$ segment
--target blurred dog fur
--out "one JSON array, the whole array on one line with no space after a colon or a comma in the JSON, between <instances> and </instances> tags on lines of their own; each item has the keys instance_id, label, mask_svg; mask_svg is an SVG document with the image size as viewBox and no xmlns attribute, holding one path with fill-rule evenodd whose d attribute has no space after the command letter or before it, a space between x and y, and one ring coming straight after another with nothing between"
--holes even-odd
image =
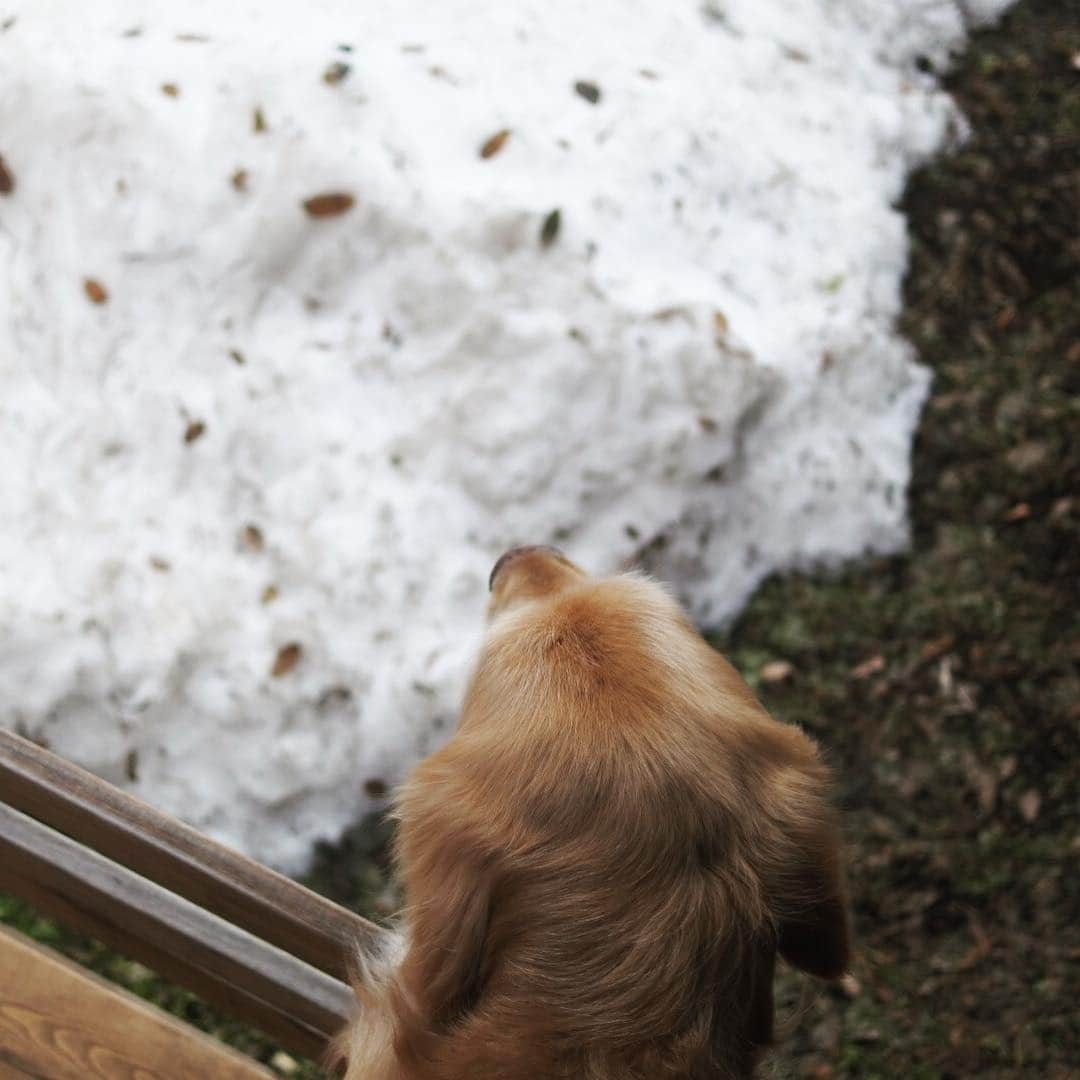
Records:
<instances>
[{"instance_id":1,"label":"blurred dog fur","mask_svg":"<svg viewBox=\"0 0 1080 1080\"><path fill-rule=\"evenodd\" d=\"M829 776L812 741L798 730L770 718L732 667L702 639L664 589L636 573L595 580L551 548L522 548L507 553L492 572L489 626L453 739L418 765L398 795L396 857L407 904L397 954L366 961L356 981L360 1015L338 1042L349 1080L698 1080L749 1077L772 1036L774 956L818 977L835 978L848 968L848 917L837 826L828 802Z\"/></svg>"}]
</instances>

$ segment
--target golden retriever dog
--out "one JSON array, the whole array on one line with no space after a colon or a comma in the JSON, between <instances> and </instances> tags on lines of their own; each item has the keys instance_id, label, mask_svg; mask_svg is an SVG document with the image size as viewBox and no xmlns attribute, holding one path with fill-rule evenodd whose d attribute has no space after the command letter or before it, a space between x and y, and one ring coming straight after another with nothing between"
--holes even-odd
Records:
<instances>
[{"instance_id":1,"label":"golden retriever dog","mask_svg":"<svg viewBox=\"0 0 1080 1080\"><path fill-rule=\"evenodd\" d=\"M365 964L356 984L361 1013L339 1042L349 1080L708 1080L750 1077L773 1032L772 984L776 954L817 977L836 978L848 968L848 916L837 825L828 801L829 776L812 741L797 729L771 719L733 668L705 642L665 589L637 573L596 580L551 548L529 547L508 551L492 570L489 626L453 738L419 764L396 798L396 857L407 903L398 954Z\"/></svg>"}]
</instances>

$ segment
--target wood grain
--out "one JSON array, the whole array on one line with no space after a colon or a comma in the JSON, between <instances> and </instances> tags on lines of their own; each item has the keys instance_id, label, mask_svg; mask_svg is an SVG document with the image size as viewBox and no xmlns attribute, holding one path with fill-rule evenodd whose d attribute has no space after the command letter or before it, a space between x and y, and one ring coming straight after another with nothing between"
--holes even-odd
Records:
<instances>
[{"instance_id":1,"label":"wood grain","mask_svg":"<svg viewBox=\"0 0 1080 1080\"><path fill-rule=\"evenodd\" d=\"M0 804L0 888L21 896L69 926L90 935L143 962L162 975L192 989L231 1016L258 1027L290 1049L310 1057L321 1057L329 1038L345 1024L354 1002L349 989L341 982L222 919L6 805Z\"/></svg>"},{"instance_id":2,"label":"wood grain","mask_svg":"<svg viewBox=\"0 0 1080 1080\"><path fill-rule=\"evenodd\" d=\"M386 933L374 924L212 840L33 743L10 732L0 730L0 800L45 823L187 899L335 977L347 978L347 959L357 951L378 951Z\"/></svg>"},{"instance_id":3,"label":"wood grain","mask_svg":"<svg viewBox=\"0 0 1080 1080\"><path fill-rule=\"evenodd\" d=\"M28 1076L42 1076L54 1080L133 1080L270 1080L273 1074L269 1070L51 952L6 929L0 927L0 1078L23 1080Z\"/></svg>"}]
</instances>

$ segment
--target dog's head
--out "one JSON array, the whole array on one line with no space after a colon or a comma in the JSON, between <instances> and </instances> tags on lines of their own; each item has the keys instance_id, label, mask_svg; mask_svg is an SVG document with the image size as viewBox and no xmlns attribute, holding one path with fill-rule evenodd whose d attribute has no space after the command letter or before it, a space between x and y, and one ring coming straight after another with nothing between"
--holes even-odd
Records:
<instances>
[{"instance_id":1,"label":"dog's head","mask_svg":"<svg viewBox=\"0 0 1080 1080\"><path fill-rule=\"evenodd\" d=\"M764 781L748 790L755 798L739 798L739 786L718 778L713 793L729 812L759 818L741 823L745 834L757 837L762 846L757 869L762 875L762 902L776 931L779 951L794 967L829 979L844 973L849 963L848 917L838 829L827 801L829 778L812 742L797 729L769 718L738 674L694 629L681 607L657 583L633 574L598 581L550 546L514 547L498 559L491 573L488 617L493 629L474 679L474 700L493 676L493 693L512 693L506 669L526 670L524 682L535 687L537 674L545 672L564 702L580 697L609 698L627 723L639 712L698 714L707 722L698 729L718 736L733 767ZM700 745L685 745L687 729L672 722L671 751L691 769L695 761L707 769L708 756ZM576 684L583 684L584 695L567 694Z\"/></svg>"},{"instance_id":2,"label":"dog's head","mask_svg":"<svg viewBox=\"0 0 1080 1080\"><path fill-rule=\"evenodd\" d=\"M507 551L497 560L490 574L488 616L490 621L504 612L525 603L549 598L566 589L589 580L589 576L554 547L535 545L515 547Z\"/></svg>"}]
</instances>

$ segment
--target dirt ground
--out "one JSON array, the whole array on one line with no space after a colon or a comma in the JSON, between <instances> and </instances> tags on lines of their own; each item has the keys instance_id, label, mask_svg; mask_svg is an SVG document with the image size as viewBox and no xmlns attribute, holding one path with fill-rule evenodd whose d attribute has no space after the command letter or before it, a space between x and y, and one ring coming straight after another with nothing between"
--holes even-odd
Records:
<instances>
[{"instance_id":1,"label":"dirt ground","mask_svg":"<svg viewBox=\"0 0 1080 1080\"><path fill-rule=\"evenodd\" d=\"M781 1045L773 1070L776 1077L1066 1077L1080 1071L1080 895L1078 809L1080 699L1077 588L1080 581L1080 277L1080 4L1046 1L1021 3L998 29L981 34L947 81L975 130L963 149L914 176L903 199L913 238L902 328L934 373L933 393L918 431L911 494L914 546L910 555L857 568L830 582L794 576L772 581L719 644L756 683L767 707L818 736L836 768L847 824L858 953L853 983L802 1002L790 978L783 983L793 1032ZM790 676L772 684L761 679L762 665L777 659L793 665Z\"/></svg>"},{"instance_id":2,"label":"dirt ground","mask_svg":"<svg viewBox=\"0 0 1080 1080\"><path fill-rule=\"evenodd\" d=\"M979 33L946 80L974 128L967 143L914 176L903 200L913 239L902 327L935 378L917 437L911 493L911 553L830 575L788 575L768 582L731 630L715 637L777 716L801 724L818 738L836 772L847 831L857 953L853 976L840 987L821 989L784 972L777 983L782 1029L766 1077L879 1078L1049 1077L1080 1075L1080 829L1080 704L1078 588L1080 563L1080 0L1023 0L997 28ZM62 930L18 902L0 895L0 917L270 1063L280 1073L309 1078L320 1074L128 960ZM366 822L319 856L308 883L368 914L385 914L395 903L385 856L386 824Z\"/></svg>"}]
</instances>

